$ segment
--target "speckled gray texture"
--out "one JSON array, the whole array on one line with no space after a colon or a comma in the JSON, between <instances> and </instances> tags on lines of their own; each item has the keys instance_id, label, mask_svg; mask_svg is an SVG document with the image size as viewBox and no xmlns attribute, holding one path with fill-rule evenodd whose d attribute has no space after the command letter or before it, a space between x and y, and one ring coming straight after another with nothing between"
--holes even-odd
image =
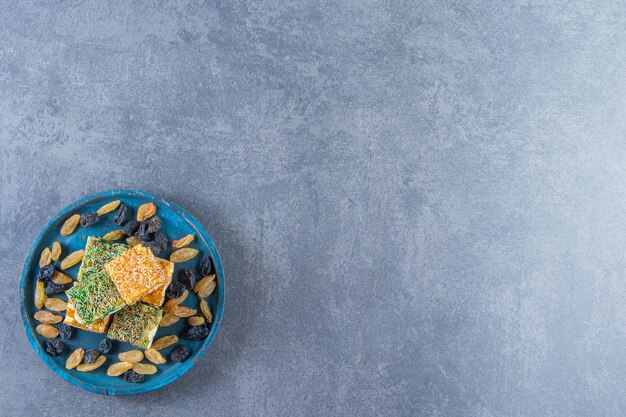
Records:
<instances>
[{"instance_id":1,"label":"speckled gray texture","mask_svg":"<svg viewBox=\"0 0 626 417\"><path fill-rule=\"evenodd\" d=\"M518 1L504 2L392 1L156 1L118 2L72 1L2 1L0 5L0 260L1 272L0 416L467 416L623 416L626 412L626 4L622 1ZM113 188L140 188L180 203L204 223L218 245L227 275L227 300L223 326L206 358L182 379L157 392L128 398L108 398L81 391L50 372L29 347L18 316L18 280L30 243L51 215L83 195Z\"/></svg>"}]
</instances>

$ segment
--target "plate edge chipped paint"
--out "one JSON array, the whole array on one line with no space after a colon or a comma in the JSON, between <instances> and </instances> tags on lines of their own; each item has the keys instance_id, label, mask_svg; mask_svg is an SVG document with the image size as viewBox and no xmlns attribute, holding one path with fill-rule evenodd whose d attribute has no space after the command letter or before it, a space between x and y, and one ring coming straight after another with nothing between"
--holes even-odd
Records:
<instances>
[{"instance_id":1,"label":"plate edge chipped paint","mask_svg":"<svg viewBox=\"0 0 626 417\"><path fill-rule=\"evenodd\" d=\"M55 214L40 231L30 248L23 267L20 285L20 309L24 328L29 342L41 360L58 375L70 383L92 392L107 395L127 395L138 394L155 390L164 387L187 373L204 355L214 340L221 322L224 308L225 296L224 273L220 258L214 243L209 234L197 219L179 205L147 192L133 189L129 190L118 189L88 195L67 206ZM133 384L124 389L112 389L84 383L74 377L64 369L57 367L37 340L33 329L30 325L26 310L25 290L30 270L34 267L37 260L35 251L50 229L59 219L67 217L69 213L92 200L111 197L138 197L148 199L159 205L166 206L178 214L193 227L198 237L209 250L213 258L219 283L217 287L219 300L209 336L205 340L200 350L182 364L181 368L175 373L152 387L145 387L140 384Z\"/></svg>"}]
</instances>

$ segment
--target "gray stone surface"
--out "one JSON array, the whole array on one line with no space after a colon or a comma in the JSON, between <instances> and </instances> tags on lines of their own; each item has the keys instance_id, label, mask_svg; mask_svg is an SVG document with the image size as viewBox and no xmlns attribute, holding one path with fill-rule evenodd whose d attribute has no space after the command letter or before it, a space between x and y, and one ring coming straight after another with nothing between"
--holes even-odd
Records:
<instances>
[{"instance_id":1,"label":"gray stone surface","mask_svg":"<svg viewBox=\"0 0 626 417\"><path fill-rule=\"evenodd\" d=\"M626 408L626 282L624 273L626 241L626 5L621 1L514 1L510 2L388 1L155 1L117 2L64 0L0 2L0 255L3 313L0 320L0 415L5 416L476 416L624 416ZM49 216L85 194L115 188L140 188L178 202L202 220L218 244L227 274L227 303L222 329L205 359L182 379L155 393L124 398L108 398L81 391L50 372L31 350L18 319L18 281L29 246Z\"/></svg>"}]
</instances>

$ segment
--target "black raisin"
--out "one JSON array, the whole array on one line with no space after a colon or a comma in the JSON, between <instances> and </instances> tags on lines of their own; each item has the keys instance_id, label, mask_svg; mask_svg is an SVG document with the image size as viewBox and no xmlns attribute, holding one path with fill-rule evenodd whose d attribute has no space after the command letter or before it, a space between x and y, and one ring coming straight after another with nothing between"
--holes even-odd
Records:
<instances>
[{"instance_id":1,"label":"black raisin","mask_svg":"<svg viewBox=\"0 0 626 417\"><path fill-rule=\"evenodd\" d=\"M85 213L80 215L80 223L81 227L90 227L97 223L98 223L99 219L100 219L97 213L93 212L89 213Z\"/></svg>"},{"instance_id":2,"label":"black raisin","mask_svg":"<svg viewBox=\"0 0 626 417\"><path fill-rule=\"evenodd\" d=\"M123 376L123 379L127 382L135 383L142 382L144 379L144 375L136 372L131 369L131 370L126 371Z\"/></svg>"},{"instance_id":3,"label":"black raisin","mask_svg":"<svg viewBox=\"0 0 626 417\"><path fill-rule=\"evenodd\" d=\"M154 241L160 246L162 251L163 251L167 250L169 241L168 240L166 236L162 230L159 230L155 233L154 237Z\"/></svg>"},{"instance_id":4,"label":"black raisin","mask_svg":"<svg viewBox=\"0 0 626 417\"><path fill-rule=\"evenodd\" d=\"M46 349L45 347L46 352L52 356L57 356L61 354L64 350L64 343L59 340L48 340L46 343Z\"/></svg>"},{"instance_id":5,"label":"black raisin","mask_svg":"<svg viewBox=\"0 0 626 417\"><path fill-rule=\"evenodd\" d=\"M101 353L94 349L87 349L84 354L83 361L84 363L89 364L95 363Z\"/></svg>"},{"instance_id":6,"label":"black raisin","mask_svg":"<svg viewBox=\"0 0 626 417\"><path fill-rule=\"evenodd\" d=\"M151 241L147 242L143 242L142 245L143 246L151 249L154 255L157 256L161 254L162 250L161 246L156 242L154 241Z\"/></svg>"},{"instance_id":7,"label":"black raisin","mask_svg":"<svg viewBox=\"0 0 626 417\"><path fill-rule=\"evenodd\" d=\"M188 269L182 269L180 273L179 281L189 290L192 290L196 282L196 279L194 274L192 270Z\"/></svg>"},{"instance_id":8,"label":"black raisin","mask_svg":"<svg viewBox=\"0 0 626 417\"><path fill-rule=\"evenodd\" d=\"M127 216L128 212L128 208L124 205L122 203L118 209L118 210L115 216L114 215L113 223L119 226L122 226L126 221Z\"/></svg>"},{"instance_id":9,"label":"black raisin","mask_svg":"<svg viewBox=\"0 0 626 417\"><path fill-rule=\"evenodd\" d=\"M177 281L175 281L170 284L166 290L166 297L169 298L173 298L180 297L184 292L186 288L185 287L181 282Z\"/></svg>"},{"instance_id":10,"label":"black raisin","mask_svg":"<svg viewBox=\"0 0 626 417\"><path fill-rule=\"evenodd\" d=\"M58 295L56 294L61 294L66 291L69 287L69 284L65 285L60 285L55 283L51 281L46 281L44 291L47 296Z\"/></svg>"},{"instance_id":11,"label":"black raisin","mask_svg":"<svg viewBox=\"0 0 626 417\"><path fill-rule=\"evenodd\" d=\"M158 216L154 216L150 218L145 222L149 225L148 226L147 232L150 233L154 233L160 230L161 228L161 220Z\"/></svg>"},{"instance_id":12,"label":"black raisin","mask_svg":"<svg viewBox=\"0 0 626 417\"><path fill-rule=\"evenodd\" d=\"M135 234L135 236L139 239L145 241L150 240L150 237L148 232L148 228L149 226L147 222L141 222Z\"/></svg>"},{"instance_id":13,"label":"black raisin","mask_svg":"<svg viewBox=\"0 0 626 417\"><path fill-rule=\"evenodd\" d=\"M60 323L58 326L59 333L59 337L62 339L70 339L72 335L72 327L64 323Z\"/></svg>"},{"instance_id":14,"label":"black raisin","mask_svg":"<svg viewBox=\"0 0 626 417\"><path fill-rule=\"evenodd\" d=\"M186 360L191 354L191 352L190 348L184 345L180 345L175 348L171 354L171 357L172 361L178 362L182 362Z\"/></svg>"},{"instance_id":15,"label":"black raisin","mask_svg":"<svg viewBox=\"0 0 626 417\"><path fill-rule=\"evenodd\" d=\"M210 256L206 256L201 260L200 267L201 274L203 277L210 274L212 269L212 260Z\"/></svg>"},{"instance_id":16,"label":"black raisin","mask_svg":"<svg viewBox=\"0 0 626 417\"><path fill-rule=\"evenodd\" d=\"M99 351L104 354L106 354L110 352L113 347L112 339L106 338L100 342L99 347Z\"/></svg>"},{"instance_id":17,"label":"black raisin","mask_svg":"<svg viewBox=\"0 0 626 417\"><path fill-rule=\"evenodd\" d=\"M209 334L209 328L204 324L200 324L202 325L188 327L183 333L182 336L183 339L192 341L196 341L205 339Z\"/></svg>"},{"instance_id":18,"label":"black raisin","mask_svg":"<svg viewBox=\"0 0 626 417\"><path fill-rule=\"evenodd\" d=\"M49 264L40 269L40 270L37 276L38 281L40 281L45 282L50 280L54 274L55 270L52 264Z\"/></svg>"},{"instance_id":19,"label":"black raisin","mask_svg":"<svg viewBox=\"0 0 626 417\"><path fill-rule=\"evenodd\" d=\"M126 235L128 236L132 236L137 230L140 224L138 221L134 220L130 220L125 224L124 229Z\"/></svg>"}]
</instances>

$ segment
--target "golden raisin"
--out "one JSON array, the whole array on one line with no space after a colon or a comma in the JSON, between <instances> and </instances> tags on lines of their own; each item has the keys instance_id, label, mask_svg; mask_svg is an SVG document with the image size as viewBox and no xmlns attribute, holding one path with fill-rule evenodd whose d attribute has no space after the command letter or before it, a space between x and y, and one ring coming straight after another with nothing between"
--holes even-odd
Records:
<instances>
[{"instance_id":1,"label":"golden raisin","mask_svg":"<svg viewBox=\"0 0 626 417\"><path fill-rule=\"evenodd\" d=\"M97 210L97 215L101 216L110 212L111 212L117 208L120 204L120 200L116 200L108 203L104 205Z\"/></svg>"},{"instance_id":2,"label":"golden raisin","mask_svg":"<svg viewBox=\"0 0 626 417\"><path fill-rule=\"evenodd\" d=\"M125 361L133 363L139 362L143 360L144 356L143 352L139 350L130 350L132 351L123 352L118 354L118 359L121 361Z\"/></svg>"},{"instance_id":3,"label":"golden raisin","mask_svg":"<svg viewBox=\"0 0 626 417\"><path fill-rule=\"evenodd\" d=\"M57 328L49 324L39 324L35 329L37 333L44 337L49 338L55 338L57 337L59 333Z\"/></svg>"},{"instance_id":4,"label":"golden raisin","mask_svg":"<svg viewBox=\"0 0 626 417\"><path fill-rule=\"evenodd\" d=\"M172 247L177 249L180 248L184 247L188 245L194 240L195 236L192 234L187 234L187 235L179 239L172 241Z\"/></svg>"},{"instance_id":5,"label":"golden raisin","mask_svg":"<svg viewBox=\"0 0 626 417\"><path fill-rule=\"evenodd\" d=\"M152 347L152 349L158 350L163 349L172 345L178 342L178 337L175 335L168 335L160 338L153 342Z\"/></svg>"},{"instance_id":6,"label":"golden raisin","mask_svg":"<svg viewBox=\"0 0 626 417\"><path fill-rule=\"evenodd\" d=\"M207 302L203 299L200 303L200 309L205 318L206 318L207 322L212 323L213 319L213 317L212 312L211 312Z\"/></svg>"},{"instance_id":7,"label":"golden raisin","mask_svg":"<svg viewBox=\"0 0 626 417\"><path fill-rule=\"evenodd\" d=\"M118 229L120 230L115 230L108 233L103 236L103 239L107 241L111 241L118 240L124 237L125 233L123 229Z\"/></svg>"},{"instance_id":8,"label":"golden raisin","mask_svg":"<svg viewBox=\"0 0 626 417\"><path fill-rule=\"evenodd\" d=\"M37 281L36 285L35 294L35 306L39 309L43 308L46 300L47 299L47 295L45 293L44 282L40 281Z\"/></svg>"},{"instance_id":9,"label":"golden raisin","mask_svg":"<svg viewBox=\"0 0 626 417\"><path fill-rule=\"evenodd\" d=\"M199 316L192 316L187 319L188 324L191 326L197 326L202 324L206 321L205 320L203 317Z\"/></svg>"},{"instance_id":10,"label":"golden raisin","mask_svg":"<svg viewBox=\"0 0 626 417\"><path fill-rule=\"evenodd\" d=\"M58 271L55 271L51 279L52 281L53 282L57 284L62 285L68 284L72 282L72 278Z\"/></svg>"},{"instance_id":11,"label":"golden raisin","mask_svg":"<svg viewBox=\"0 0 626 417\"><path fill-rule=\"evenodd\" d=\"M46 247L41 253L39 263L39 267L42 268L47 265L51 263L51 253L50 249Z\"/></svg>"},{"instance_id":12,"label":"golden raisin","mask_svg":"<svg viewBox=\"0 0 626 417\"><path fill-rule=\"evenodd\" d=\"M60 234L64 236L67 236L72 234L79 223L80 219L80 215L78 214L74 214L65 221L61 229Z\"/></svg>"},{"instance_id":13,"label":"golden raisin","mask_svg":"<svg viewBox=\"0 0 626 417\"><path fill-rule=\"evenodd\" d=\"M132 247L136 246L136 245L141 243L141 241L135 236L130 236L130 237L126 239L127 244Z\"/></svg>"},{"instance_id":14,"label":"golden raisin","mask_svg":"<svg viewBox=\"0 0 626 417\"><path fill-rule=\"evenodd\" d=\"M160 327L166 327L174 324L180 320L180 318L179 317L175 315L170 313L165 313L167 314L164 314L159 324Z\"/></svg>"},{"instance_id":15,"label":"golden raisin","mask_svg":"<svg viewBox=\"0 0 626 417\"><path fill-rule=\"evenodd\" d=\"M194 291L198 294L198 296L202 298L207 297L211 294L216 286L215 279L215 274L210 274L200 280L196 283L194 287Z\"/></svg>"},{"instance_id":16,"label":"golden raisin","mask_svg":"<svg viewBox=\"0 0 626 417\"><path fill-rule=\"evenodd\" d=\"M61 299L57 298L47 298L44 304L46 308L50 310L57 311L63 311L67 310L67 302Z\"/></svg>"},{"instance_id":17,"label":"golden raisin","mask_svg":"<svg viewBox=\"0 0 626 417\"><path fill-rule=\"evenodd\" d=\"M132 369L136 372L140 374L145 374L149 375L157 373L157 369L154 365L142 363L134 363L132 367Z\"/></svg>"},{"instance_id":18,"label":"golden raisin","mask_svg":"<svg viewBox=\"0 0 626 417\"><path fill-rule=\"evenodd\" d=\"M83 358L84 354L84 350L82 348L78 348L72 352L69 356L67 360L65 365L66 369L73 369L77 367L81 362Z\"/></svg>"},{"instance_id":19,"label":"golden raisin","mask_svg":"<svg viewBox=\"0 0 626 417\"><path fill-rule=\"evenodd\" d=\"M51 258L53 261L57 261L60 257L62 252L62 248L60 244L60 243L55 241L54 243L53 241L51 252Z\"/></svg>"},{"instance_id":20,"label":"golden raisin","mask_svg":"<svg viewBox=\"0 0 626 417\"><path fill-rule=\"evenodd\" d=\"M53 324L61 322L63 319L63 317L52 313L47 311L37 311L34 315L35 320L36 320L42 323L49 324Z\"/></svg>"},{"instance_id":21,"label":"golden raisin","mask_svg":"<svg viewBox=\"0 0 626 417\"><path fill-rule=\"evenodd\" d=\"M85 251L81 249L70 254L61 262L61 269L67 269L75 265L81 261L83 257Z\"/></svg>"},{"instance_id":22,"label":"golden raisin","mask_svg":"<svg viewBox=\"0 0 626 417\"><path fill-rule=\"evenodd\" d=\"M108 376L119 376L121 375L133 367L133 363L125 361L121 362L119 362L112 365L108 368L107 373Z\"/></svg>"},{"instance_id":23,"label":"golden raisin","mask_svg":"<svg viewBox=\"0 0 626 417\"><path fill-rule=\"evenodd\" d=\"M175 305L172 310L172 314L176 315L178 317L185 318L190 317L196 314L196 310L186 307L178 305Z\"/></svg>"},{"instance_id":24,"label":"golden raisin","mask_svg":"<svg viewBox=\"0 0 626 417\"><path fill-rule=\"evenodd\" d=\"M149 348L144 351L144 354L147 359L152 362L156 364L162 364L166 363L166 359L154 348Z\"/></svg>"},{"instance_id":25,"label":"golden raisin","mask_svg":"<svg viewBox=\"0 0 626 417\"><path fill-rule=\"evenodd\" d=\"M167 301L164 307L164 312L166 313L170 313L172 312L174 307L179 305L185 301L189 293L189 291L188 290L184 290L183 294L179 297L173 298Z\"/></svg>"},{"instance_id":26,"label":"golden raisin","mask_svg":"<svg viewBox=\"0 0 626 417\"><path fill-rule=\"evenodd\" d=\"M147 203L140 206L137 211L137 220L141 222L149 218L155 214L156 210L156 206L152 203Z\"/></svg>"},{"instance_id":27,"label":"golden raisin","mask_svg":"<svg viewBox=\"0 0 626 417\"><path fill-rule=\"evenodd\" d=\"M186 248L186 247L177 250L170 255L170 261L175 263L179 263L187 261L194 258L198 254L198 250L191 248Z\"/></svg>"}]
</instances>

